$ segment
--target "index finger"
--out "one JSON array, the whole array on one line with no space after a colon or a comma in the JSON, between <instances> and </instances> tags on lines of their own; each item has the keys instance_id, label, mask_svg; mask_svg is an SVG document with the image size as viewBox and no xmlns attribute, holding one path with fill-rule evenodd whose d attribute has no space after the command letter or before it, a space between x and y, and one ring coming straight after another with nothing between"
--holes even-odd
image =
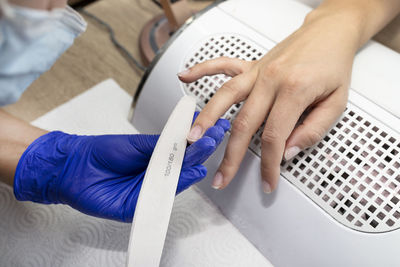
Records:
<instances>
[{"instance_id":1,"label":"index finger","mask_svg":"<svg viewBox=\"0 0 400 267\"><path fill-rule=\"evenodd\" d=\"M196 119L188 136L188 141L193 142L197 141L202 136L206 129L214 125L217 120L229 109L233 104L238 103L245 99L251 90L255 79L256 75L251 72L249 72L237 76L232 79L223 85L214 95L205 106Z\"/></svg>"},{"instance_id":2,"label":"index finger","mask_svg":"<svg viewBox=\"0 0 400 267\"><path fill-rule=\"evenodd\" d=\"M224 74L233 77L242 73L248 71L253 64L253 62L243 60L235 58L222 57L210 60L197 64L189 69L186 70L179 73L178 74L179 79L185 83L189 83L199 79L205 76L209 76L219 74Z\"/></svg>"}]
</instances>

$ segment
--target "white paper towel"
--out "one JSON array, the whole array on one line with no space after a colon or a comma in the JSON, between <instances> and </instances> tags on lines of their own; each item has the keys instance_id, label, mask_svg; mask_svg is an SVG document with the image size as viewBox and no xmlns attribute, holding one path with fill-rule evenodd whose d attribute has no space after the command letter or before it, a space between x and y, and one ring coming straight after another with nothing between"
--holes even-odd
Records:
<instances>
[{"instance_id":1,"label":"white paper towel","mask_svg":"<svg viewBox=\"0 0 400 267\"><path fill-rule=\"evenodd\" d=\"M122 223L90 217L63 205L46 205L16 201L10 187L0 183L0 267L19 266L50 267L59 266L125 266L126 254L131 224ZM178 196L175 202L165 245L161 266L183 266L188 267L227 266L231 267L240 266L264 267L273 266L233 226L199 191L192 187ZM131 97L112 80L107 80L59 107L33 122L36 126L50 130L61 130L69 133L84 134L137 133L127 119Z\"/></svg>"}]
</instances>

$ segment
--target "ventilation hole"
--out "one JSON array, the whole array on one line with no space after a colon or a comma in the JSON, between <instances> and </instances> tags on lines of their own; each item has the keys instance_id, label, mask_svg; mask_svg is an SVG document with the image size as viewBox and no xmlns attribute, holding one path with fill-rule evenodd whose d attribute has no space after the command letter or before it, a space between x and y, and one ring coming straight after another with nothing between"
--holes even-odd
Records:
<instances>
[{"instance_id":1,"label":"ventilation hole","mask_svg":"<svg viewBox=\"0 0 400 267\"><path fill-rule=\"evenodd\" d=\"M346 217L346 219L350 222L352 222L354 220L354 216L350 214L349 213Z\"/></svg>"},{"instance_id":2,"label":"ventilation hole","mask_svg":"<svg viewBox=\"0 0 400 267\"><path fill-rule=\"evenodd\" d=\"M362 210L357 206L353 208L353 212L356 214L360 214L358 213Z\"/></svg>"},{"instance_id":3,"label":"ventilation hole","mask_svg":"<svg viewBox=\"0 0 400 267\"><path fill-rule=\"evenodd\" d=\"M386 216L383 212L379 212L377 215L377 217L381 220L383 220Z\"/></svg>"},{"instance_id":4,"label":"ventilation hole","mask_svg":"<svg viewBox=\"0 0 400 267\"><path fill-rule=\"evenodd\" d=\"M319 196L322 192L322 189L321 191L318 187L314 192L315 192L315 194Z\"/></svg>"},{"instance_id":5,"label":"ventilation hole","mask_svg":"<svg viewBox=\"0 0 400 267\"><path fill-rule=\"evenodd\" d=\"M374 220L373 219L370 223L371 226L375 228L378 226L378 222Z\"/></svg>"},{"instance_id":6,"label":"ventilation hole","mask_svg":"<svg viewBox=\"0 0 400 267\"><path fill-rule=\"evenodd\" d=\"M393 209L392 206L391 206L388 204L384 206L384 209L388 212L389 212Z\"/></svg>"},{"instance_id":7,"label":"ventilation hole","mask_svg":"<svg viewBox=\"0 0 400 267\"><path fill-rule=\"evenodd\" d=\"M374 213L376 211L376 207L372 205L367 209L372 213Z\"/></svg>"},{"instance_id":8,"label":"ventilation hole","mask_svg":"<svg viewBox=\"0 0 400 267\"><path fill-rule=\"evenodd\" d=\"M313 189L314 185L314 184L310 182L307 186L310 190Z\"/></svg>"},{"instance_id":9,"label":"ventilation hole","mask_svg":"<svg viewBox=\"0 0 400 267\"><path fill-rule=\"evenodd\" d=\"M348 199L343 203L348 207L352 207L350 206L354 203Z\"/></svg>"},{"instance_id":10,"label":"ventilation hole","mask_svg":"<svg viewBox=\"0 0 400 267\"><path fill-rule=\"evenodd\" d=\"M342 207L338 209L338 211L341 215L345 214L346 210Z\"/></svg>"},{"instance_id":11,"label":"ventilation hole","mask_svg":"<svg viewBox=\"0 0 400 267\"><path fill-rule=\"evenodd\" d=\"M392 197L390 201L394 204L396 205L399 201L400 200L396 197L393 197L393 199Z\"/></svg>"},{"instance_id":12,"label":"ventilation hole","mask_svg":"<svg viewBox=\"0 0 400 267\"><path fill-rule=\"evenodd\" d=\"M390 219L388 220L387 220L386 224L389 226L393 226L394 225L394 221Z\"/></svg>"},{"instance_id":13,"label":"ventilation hole","mask_svg":"<svg viewBox=\"0 0 400 267\"><path fill-rule=\"evenodd\" d=\"M361 217L363 220L368 221L370 217L370 215L366 213L363 213L361 216Z\"/></svg>"}]
</instances>

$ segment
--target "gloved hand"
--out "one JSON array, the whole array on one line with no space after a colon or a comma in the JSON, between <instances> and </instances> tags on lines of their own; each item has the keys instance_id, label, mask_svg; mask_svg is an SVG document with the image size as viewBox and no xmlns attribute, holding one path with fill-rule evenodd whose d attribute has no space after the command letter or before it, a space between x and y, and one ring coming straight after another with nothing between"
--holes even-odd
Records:
<instances>
[{"instance_id":1,"label":"gloved hand","mask_svg":"<svg viewBox=\"0 0 400 267\"><path fill-rule=\"evenodd\" d=\"M71 135L56 131L41 136L28 147L20 159L16 171L14 181L14 193L17 199L22 201L27 200L47 204L67 204L84 213L99 217L127 222L132 221L138 197L148 163L159 136L155 135L118 135L84 136ZM207 170L202 164L215 150L223 138L230 126L228 120L220 119L213 127L209 128L203 138L187 147L176 193L179 193L206 176Z\"/></svg>"}]
</instances>

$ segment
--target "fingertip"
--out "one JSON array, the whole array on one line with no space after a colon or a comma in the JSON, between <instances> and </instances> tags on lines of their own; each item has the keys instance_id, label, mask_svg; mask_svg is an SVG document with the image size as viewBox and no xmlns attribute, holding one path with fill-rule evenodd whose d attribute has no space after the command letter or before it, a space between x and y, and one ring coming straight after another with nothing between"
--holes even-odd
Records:
<instances>
[{"instance_id":1,"label":"fingertip","mask_svg":"<svg viewBox=\"0 0 400 267\"><path fill-rule=\"evenodd\" d=\"M215 175L213 179L212 185L212 189L213 188L217 190L221 189L221 188L223 185L223 176L221 172L219 170Z\"/></svg>"},{"instance_id":2,"label":"fingertip","mask_svg":"<svg viewBox=\"0 0 400 267\"><path fill-rule=\"evenodd\" d=\"M207 176L207 172L208 172L206 167L202 165L198 165L199 167L199 172L201 175L201 177L205 177Z\"/></svg>"},{"instance_id":3,"label":"fingertip","mask_svg":"<svg viewBox=\"0 0 400 267\"><path fill-rule=\"evenodd\" d=\"M186 150L186 157L191 157L195 155L198 157L211 154L215 149L216 147L216 143L214 139L210 137L206 136L204 136L189 146ZM201 152L200 154L198 153Z\"/></svg>"},{"instance_id":4,"label":"fingertip","mask_svg":"<svg viewBox=\"0 0 400 267\"><path fill-rule=\"evenodd\" d=\"M195 125L190 131L187 137L187 140L191 143L195 142L200 139L203 133L203 130L201 126L199 125Z\"/></svg>"},{"instance_id":5,"label":"fingertip","mask_svg":"<svg viewBox=\"0 0 400 267\"><path fill-rule=\"evenodd\" d=\"M190 172L194 178L204 178L207 174L207 168L205 166L201 165L197 165L189 169L190 171Z\"/></svg>"},{"instance_id":6,"label":"fingertip","mask_svg":"<svg viewBox=\"0 0 400 267\"><path fill-rule=\"evenodd\" d=\"M189 69L185 69L187 70L184 70L180 72L177 74L178 78L182 79L186 77L190 72L191 70Z\"/></svg>"},{"instance_id":7,"label":"fingertip","mask_svg":"<svg viewBox=\"0 0 400 267\"><path fill-rule=\"evenodd\" d=\"M280 177L280 167L276 168L278 169L268 170L269 171L264 170L264 172L262 169L262 179L261 183L262 189L264 193L269 194L273 192L276 188Z\"/></svg>"},{"instance_id":8,"label":"fingertip","mask_svg":"<svg viewBox=\"0 0 400 267\"><path fill-rule=\"evenodd\" d=\"M219 119L216 124L216 125L221 127L224 131L225 132L226 132L230 129L231 125L229 121L230 120L224 119Z\"/></svg>"},{"instance_id":9,"label":"fingertip","mask_svg":"<svg viewBox=\"0 0 400 267\"><path fill-rule=\"evenodd\" d=\"M207 169L205 166L201 165L196 165L189 168L186 168L182 169L179 180L176 193L178 194L186 189L192 185L202 180L207 174Z\"/></svg>"},{"instance_id":10,"label":"fingertip","mask_svg":"<svg viewBox=\"0 0 400 267\"><path fill-rule=\"evenodd\" d=\"M270 194L272 191L271 187L268 181L264 180L262 180L262 184L263 192L266 194Z\"/></svg>"},{"instance_id":11,"label":"fingertip","mask_svg":"<svg viewBox=\"0 0 400 267\"><path fill-rule=\"evenodd\" d=\"M265 194L269 194L273 193L276 189L278 184L280 175L277 176L272 179L268 179L262 178L261 182L261 186L263 191Z\"/></svg>"},{"instance_id":12,"label":"fingertip","mask_svg":"<svg viewBox=\"0 0 400 267\"><path fill-rule=\"evenodd\" d=\"M208 147L212 148L216 147L216 139L215 141L212 137L206 136L205 136L197 141L201 144L198 144L204 147Z\"/></svg>"},{"instance_id":13,"label":"fingertip","mask_svg":"<svg viewBox=\"0 0 400 267\"><path fill-rule=\"evenodd\" d=\"M233 179L235 175L237 170L232 170L230 166L227 162L226 158L224 158L215 175L212 186L215 189L222 190L226 188L230 183Z\"/></svg>"},{"instance_id":14,"label":"fingertip","mask_svg":"<svg viewBox=\"0 0 400 267\"><path fill-rule=\"evenodd\" d=\"M207 136L212 138L215 140L216 144L217 145L218 145L222 142L225 132L223 128L219 126L213 126L208 129L203 136Z\"/></svg>"},{"instance_id":15,"label":"fingertip","mask_svg":"<svg viewBox=\"0 0 400 267\"><path fill-rule=\"evenodd\" d=\"M290 160L298 154L301 150L298 146L294 146L287 148L284 153L284 157L285 161L289 161Z\"/></svg>"}]
</instances>

